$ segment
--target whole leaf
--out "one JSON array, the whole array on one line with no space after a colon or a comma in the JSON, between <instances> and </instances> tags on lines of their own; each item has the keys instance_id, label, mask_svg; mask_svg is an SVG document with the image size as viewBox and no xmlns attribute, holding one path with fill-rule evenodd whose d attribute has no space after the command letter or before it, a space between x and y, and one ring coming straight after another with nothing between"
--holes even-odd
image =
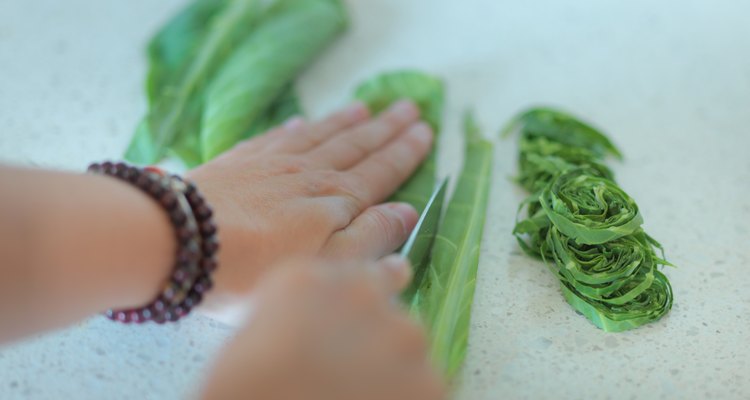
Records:
<instances>
[{"instance_id":1,"label":"whole leaf","mask_svg":"<svg viewBox=\"0 0 750 400\"><path fill-rule=\"evenodd\" d=\"M231 56L223 64L207 90L201 124L201 142L204 160L209 160L232 146L241 139L281 92L346 26L346 16L342 5L336 0L281 0L268 10L267 14L249 37L235 49Z\"/></svg>"},{"instance_id":2,"label":"whole leaf","mask_svg":"<svg viewBox=\"0 0 750 400\"><path fill-rule=\"evenodd\" d=\"M211 20L226 4L228 0L199 0L192 3L171 19L151 40L148 47L149 70L146 85L147 99L150 107L155 106L164 94L178 91L177 86L188 68L192 58L206 36ZM134 162L148 164L157 161L161 153L150 129L148 118L144 118L139 125L129 147L126 152L125 158ZM197 136L199 129L199 120L193 120L193 124L185 124L189 130L181 135L184 139L174 147L173 152L189 165L200 163L199 141L193 139ZM193 111L192 116L199 116L199 112Z\"/></svg>"},{"instance_id":3,"label":"whole leaf","mask_svg":"<svg viewBox=\"0 0 750 400\"><path fill-rule=\"evenodd\" d=\"M463 168L434 242L430 265L418 294L417 306L423 321L428 328L431 340L431 357L450 379L458 372L464 360L468 341L470 319L479 259L480 248L487 208L493 153L492 143L482 138L470 113L465 120L466 145Z\"/></svg>"},{"instance_id":4,"label":"whole leaf","mask_svg":"<svg viewBox=\"0 0 750 400\"><path fill-rule=\"evenodd\" d=\"M440 133L444 98L444 86L441 80L421 72L413 70L401 70L382 74L361 84L355 91L355 98L364 102L373 113L379 113L396 101L402 99L409 99L415 102L420 109L423 118L432 128L436 136ZM414 206L419 212L423 210L437 182L436 157L436 141L435 139L432 151L413 175L398 190L392 197L391 201L407 202Z\"/></svg>"},{"instance_id":5,"label":"whole leaf","mask_svg":"<svg viewBox=\"0 0 750 400\"><path fill-rule=\"evenodd\" d=\"M242 139L246 139L265 132L281 124L291 117L297 115L303 115L304 113L300 103L299 98L292 85L289 85L274 101L267 111L256 121L253 124L247 132L243 134Z\"/></svg>"},{"instance_id":6,"label":"whole leaf","mask_svg":"<svg viewBox=\"0 0 750 400\"><path fill-rule=\"evenodd\" d=\"M202 42L209 29L211 20L226 6L229 0L196 0L190 4L173 17L150 41L148 47L149 68L146 86L149 104L154 104L165 90L176 90L175 87L181 79L188 67L191 59Z\"/></svg>"},{"instance_id":7,"label":"whole leaf","mask_svg":"<svg viewBox=\"0 0 750 400\"><path fill-rule=\"evenodd\" d=\"M161 80L167 70L166 63L152 71L153 77L149 78L148 91L151 102L148 114L138 130L125 155L127 159L135 163L148 164L158 162L164 155L167 148L177 140L179 135L193 135L200 126L201 111L203 107L202 92L218 67L222 64L239 42L252 32L255 25L262 17L267 5L259 0L231 0L224 7L200 6L195 10L210 10L205 16L186 18L191 23L186 26L195 26L203 23L202 27L185 35L185 40L193 40L193 43L181 43L178 50L170 54L176 61L188 57L190 61L186 64L170 63L171 66L180 65L178 79L174 84L169 83L160 91ZM184 33L187 29L172 27L175 31ZM189 48L189 56L184 55Z\"/></svg>"}]
</instances>

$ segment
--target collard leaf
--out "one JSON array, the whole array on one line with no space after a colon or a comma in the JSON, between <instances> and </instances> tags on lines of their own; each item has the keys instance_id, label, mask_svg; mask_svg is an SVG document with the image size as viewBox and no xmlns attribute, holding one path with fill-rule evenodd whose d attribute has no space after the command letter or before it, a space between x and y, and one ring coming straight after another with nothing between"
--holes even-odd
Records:
<instances>
[{"instance_id":1,"label":"collard leaf","mask_svg":"<svg viewBox=\"0 0 750 400\"><path fill-rule=\"evenodd\" d=\"M180 135L195 136L199 130L203 105L203 91L217 69L226 59L239 42L252 32L253 28L263 15L266 7L261 0L237 0L213 4L206 0L190 6L173 20L154 40L149 47L151 65L147 87L150 102L149 111L142 124L146 127L138 130L125 156L130 161L141 164L157 163L164 155L168 147L178 140ZM193 138L187 138L180 147L189 149ZM171 82L170 76L175 76L175 81Z\"/></svg>"},{"instance_id":2,"label":"collard leaf","mask_svg":"<svg viewBox=\"0 0 750 400\"><path fill-rule=\"evenodd\" d=\"M429 329L431 340L431 356L438 366L443 369L448 377L452 377L459 371L465 357L468 340L470 319L481 244L488 201L493 153L492 143L483 139L472 117L467 115L465 123L466 145L463 168L433 245L431 262L415 303L425 324Z\"/></svg>"},{"instance_id":3,"label":"collard leaf","mask_svg":"<svg viewBox=\"0 0 750 400\"><path fill-rule=\"evenodd\" d=\"M396 101L402 99L409 99L415 102L419 107L423 118L432 128L436 135L440 133L444 98L444 88L442 80L415 70L404 70L382 74L361 84L355 91L355 98L364 102L374 114L382 111ZM437 181L436 172L436 144L433 149L423 163L407 182L403 184L390 200L394 201L407 202L414 206L419 212L423 210Z\"/></svg>"},{"instance_id":4,"label":"collard leaf","mask_svg":"<svg viewBox=\"0 0 750 400\"><path fill-rule=\"evenodd\" d=\"M242 138L269 107L273 101L289 84L346 26L345 11L338 0L285 0L274 5L252 33L233 52L222 65L207 90L202 118L201 141L204 160L209 160L231 147Z\"/></svg>"},{"instance_id":5,"label":"collard leaf","mask_svg":"<svg viewBox=\"0 0 750 400\"><path fill-rule=\"evenodd\" d=\"M229 0L196 0L172 18L155 36L150 42L148 47L149 67L147 82L147 92L149 103L153 105L166 90L174 90L188 67L191 59L207 34L212 19L225 7Z\"/></svg>"}]
</instances>

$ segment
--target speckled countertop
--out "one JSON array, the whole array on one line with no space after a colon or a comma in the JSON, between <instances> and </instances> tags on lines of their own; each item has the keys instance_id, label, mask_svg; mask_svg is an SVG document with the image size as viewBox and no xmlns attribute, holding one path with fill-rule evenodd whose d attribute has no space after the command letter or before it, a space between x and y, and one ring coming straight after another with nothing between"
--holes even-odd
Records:
<instances>
[{"instance_id":1,"label":"speckled countertop","mask_svg":"<svg viewBox=\"0 0 750 400\"><path fill-rule=\"evenodd\" d=\"M595 328L565 304L554 279L541 264L521 255L510 234L517 205L524 195L506 178L514 173L514 141L498 142L491 205L480 265L469 352L458 399L701 398L750 399L750 179L750 24L750 3L739 1L576 1L534 0L519 2L501 0L351 0L352 28L300 81L305 106L316 117L344 103L356 82L388 67L420 67L445 77L450 91L441 167L445 174L459 167L458 115L467 105L473 105L490 135L516 111L533 103L557 104L583 115L609 131L628 159L614 167L623 187L638 201L645 216L647 230L664 244L669 259L680 268L667 270L675 291L675 309L662 321L631 332L608 335ZM88 161L120 156L145 106L142 85L146 67L141 50L150 33L184 2L176 0L0 0L0 161L81 170ZM232 333L230 328L198 316L175 326L125 327L94 318L64 330L0 350L0 399L190 399L216 349Z\"/></svg>"}]
</instances>

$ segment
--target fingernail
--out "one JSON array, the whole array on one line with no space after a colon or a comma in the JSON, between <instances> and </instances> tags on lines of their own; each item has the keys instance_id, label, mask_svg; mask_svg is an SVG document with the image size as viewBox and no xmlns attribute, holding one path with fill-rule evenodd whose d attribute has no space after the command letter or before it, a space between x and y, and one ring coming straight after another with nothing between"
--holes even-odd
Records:
<instances>
[{"instance_id":1,"label":"fingernail","mask_svg":"<svg viewBox=\"0 0 750 400\"><path fill-rule=\"evenodd\" d=\"M423 122L419 122L410 128L410 133L418 140L425 143L430 143L433 139L433 134L432 129L427 123Z\"/></svg>"},{"instance_id":2,"label":"fingernail","mask_svg":"<svg viewBox=\"0 0 750 400\"><path fill-rule=\"evenodd\" d=\"M401 100L392 105L391 112L397 114L405 119L413 119L417 118L419 114L419 110L412 100Z\"/></svg>"},{"instance_id":3,"label":"fingernail","mask_svg":"<svg viewBox=\"0 0 750 400\"><path fill-rule=\"evenodd\" d=\"M357 101L349 105L345 111L352 120L359 120L367 118L369 115L369 110L367 106L361 101Z\"/></svg>"},{"instance_id":4,"label":"fingernail","mask_svg":"<svg viewBox=\"0 0 750 400\"><path fill-rule=\"evenodd\" d=\"M294 116L287 120L284 124L284 129L285 129L290 132L293 132L298 130L304 125L305 121L303 117L299 116Z\"/></svg>"},{"instance_id":5,"label":"fingernail","mask_svg":"<svg viewBox=\"0 0 750 400\"><path fill-rule=\"evenodd\" d=\"M389 203L385 206L397 214L400 218L406 234L408 234L415 225L418 218L418 214L414 207L407 203Z\"/></svg>"},{"instance_id":6,"label":"fingernail","mask_svg":"<svg viewBox=\"0 0 750 400\"><path fill-rule=\"evenodd\" d=\"M384 267L394 270L400 273L407 274L411 274L411 269L408 260L402 256L398 254L393 254L382 258L381 262Z\"/></svg>"}]
</instances>

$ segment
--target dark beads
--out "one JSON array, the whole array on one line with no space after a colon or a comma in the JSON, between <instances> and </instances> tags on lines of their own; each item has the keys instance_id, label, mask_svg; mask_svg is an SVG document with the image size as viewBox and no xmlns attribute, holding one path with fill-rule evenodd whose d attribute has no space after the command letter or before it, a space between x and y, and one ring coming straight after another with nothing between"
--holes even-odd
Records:
<instances>
[{"instance_id":1,"label":"dark beads","mask_svg":"<svg viewBox=\"0 0 750 400\"><path fill-rule=\"evenodd\" d=\"M183 211L178 208L176 208L170 212L170 218L173 223L177 225L181 225L185 223L187 219L187 217Z\"/></svg>"},{"instance_id":2,"label":"dark beads","mask_svg":"<svg viewBox=\"0 0 750 400\"><path fill-rule=\"evenodd\" d=\"M194 291L191 291L183 302L183 304L182 305L188 309L192 309L193 308L201 302L202 298L202 294L198 293Z\"/></svg>"},{"instance_id":3,"label":"dark beads","mask_svg":"<svg viewBox=\"0 0 750 400\"><path fill-rule=\"evenodd\" d=\"M179 228L178 228L176 233L177 237L178 240L182 242L186 242L193 238L194 236L194 232L190 229L187 227L183 226Z\"/></svg>"},{"instance_id":4,"label":"dark beads","mask_svg":"<svg viewBox=\"0 0 750 400\"><path fill-rule=\"evenodd\" d=\"M203 205L204 202L202 198L197 192L198 191L194 191L186 194L186 197L190 204L195 208L200 207L198 206Z\"/></svg>"},{"instance_id":5,"label":"dark beads","mask_svg":"<svg viewBox=\"0 0 750 400\"><path fill-rule=\"evenodd\" d=\"M215 255L220 248L216 237L217 228L212 219L213 211L200 194L194 184L175 175L168 175L156 167L136 168L120 162L115 163L109 162L89 165L88 170L93 173L102 173L130 182L144 191L164 208L173 224L179 248L176 254L176 261L172 272L160 295L149 305L137 309L119 310L108 310L105 314L108 319L125 323L140 323L151 321L160 324L170 321L176 321L189 314L191 310L201 302L205 293L213 286L211 275L218 265Z\"/></svg>"},{"instance_id":6,"label":"dark beads","mask_svg":"<svg viewBox=\"0 0 750 400\"><path fill-rule=\"evenodd\" d=\"M213 213L211 209L208 205L204 204L199 205L201 206L196 207L194 211L197 218L202 219L200 220L205 220L209 218L213 215Z\"/></svg>"},{"instance_id":7,"label":"dark beads","mask_svg":"<svg viewBox=\"0 0 750 400\"><path fill-rule=\"evenodd\" d=\"M108 161L105 162L101 164L101 168L102 172L109 174L114 174L114 165L112 162Z\"/></svg>"},{"instance_id":8,"label":"dark beads","mask_svg":"<svg viewBox=\"0 0 750 400\"><path fill-rule=\"evenodd\" d=\"M175 194L171 192L165 192L159 199L159 201L164 208L169 209L173 209L177 204L177 198Z\"/></svg>"},{"instance_id":9,"label":"dark beads","mask_svg":"<svg viewBox=\"0 0 750 400\"><path fill-rule=\"evenodd\" d=\"M204 294L209 290L211 289L213 285L212 282L208 276L204 275L202 275L195 283L193 288L197 293Z\"/></svg>"},{"instance_id":10,"label":"dark beads","mask_svg":"<svg viewBox=\"0 0 750 400\"><path fill-rule=\"evenodd\" d=\"M157 314L161 314L166 308L166 304L164 300L160 297L160 298L153 302L152 306L153 310L151 311Z\"/></svg>"},{"instance_id":11,"label":"dark beads","mask_svg":"<svg viewBox=\"0 0 750 400\"><path fill-rule=\"evenodd\" d=\"M197 262L200 256L196 250L188 248L184 248L179 250L177 257L177 261L180 266L186 267Z\"/></svg>"},{"instance_id":12,"label":"dark beads","mask_svg":"<svg viewBox=\"0 0 750 400\"><path fill-rule=\"evenodd\" d=\"M141 323L145 321L141 320L141 316L139 312L135 310L134 310L127 313L128 315L128 322Z\"/></svg>"},{"instance_id":13,"label":"dark beads","mask_svg":"<svg viewBox=\"0 0 750 400\"><path fill-rule=\"evenodd\" d=\"M205 236L210 236L215 234L217 230L215 225L210 221L205 221L201 223L200 224L200 229L201 233Z\"/></svg>"},{"instance_id":14,"label":"dark beads","mask_svg":"<svg viewBox=\"0 0 750 400\"><path fill-rule=\"evenodd\" d=\"M114 317L117 321L122 322L124 323L129 322L128 313L124 311L119 311L115 313Z\"/></svg>"},{"instance_id":15,"label":"dark beads","mask_svg":"<svg viewBox=\"0 0 750 400\"><path fill-rule=\"evenodd\" d=\"M213 272L217 268L218 264L215 258L213 257L205 257L201 260L200 264L201 270L206 272L207 273Z\"/></svg>"},{"instance_id":16,"label":"dark beads","mask_svg":"<svg viewBox=\"0 0 750 400\"><path fill-rule=\"evenodd\" d=\"M205 241L204 242L202 247L205 256L211 256L215 254L218 250L219 248L219 244L216 240L212 238L212 239Z\"/></svg>"},{"instance_id":17,"label":"dark beads","mask_svg":"<svg viewBox=\"0 0 750 400\"><path fill-rule=\"evenodd\" d=\"M153 197L157 197L157 198L163 194L165 190L161 182L157 181L152 181L148 186L147 190Z\"/></svg>"},{"instance_id":18,"label":"dark beads","mask_svg":"<svg viewBox=\"0 0 750 400\"><path fill-rule=\"evenodd\" d=\"M144 174L141 174L136 177L135 181L135 185L142 189L147 190L148 185L152 182L148 175Z\"/></svg>"},{"instance_id":19,"label":"dark beads","mask_svg":"<svg viewBox=\"0 0 750 400\"><path fill-rule=\"evenodd\" d=\"M152 313L151 309L149 307L145 307L140 310L139 311L140 320L144 322L149 320L151 319L153 314Z\"/></svg>"}]
</instances>

